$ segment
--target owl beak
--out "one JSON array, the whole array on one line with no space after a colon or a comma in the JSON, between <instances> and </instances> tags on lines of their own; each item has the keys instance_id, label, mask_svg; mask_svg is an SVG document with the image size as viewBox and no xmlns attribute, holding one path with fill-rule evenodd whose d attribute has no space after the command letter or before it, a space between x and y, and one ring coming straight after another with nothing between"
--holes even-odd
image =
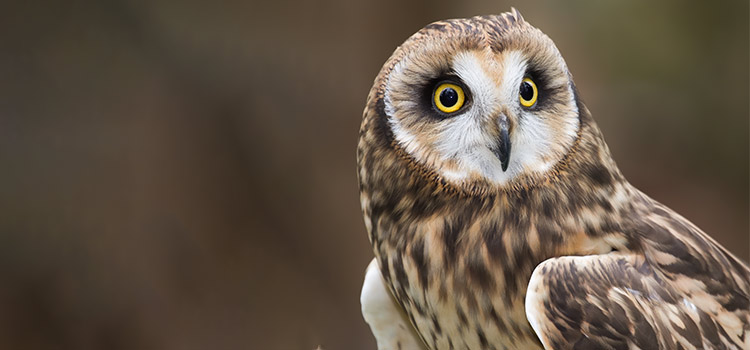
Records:
<instances>
[{"instance_id":1,"label":"owl beak","mask_svg":"<svg viewBox=\"0 0 750 350\"><path fill-rule=\"evenodd\" d=\"M506 171L508 167L511 149L511 145L509 131L509 122L508 118L505 114L501 114L498 119L499 130L500 132L499 141L494 150L494 152L500 161L501 165L503 171Z\"/></svg>"}]
</instances>

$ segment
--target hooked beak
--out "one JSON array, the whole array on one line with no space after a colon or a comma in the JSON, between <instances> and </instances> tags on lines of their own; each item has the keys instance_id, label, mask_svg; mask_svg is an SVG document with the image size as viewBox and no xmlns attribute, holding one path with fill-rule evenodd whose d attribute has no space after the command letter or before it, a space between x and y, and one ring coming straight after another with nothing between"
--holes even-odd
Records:
<instances>
[{"instance_id":1,"label":"hooked beak","mask_svg":"<svg viewBox=\"0 0 750 350\"><path fill-rule=\"evenodd\" d=\"M507 116L504 113L499 116L498 120L499 130L500 130L499 141L494 150L494 152L500 161L503 172L507 170L509 163L510 154L511 150L511 146L509 132L509 121Z\"/></svg>"}]
</instances>

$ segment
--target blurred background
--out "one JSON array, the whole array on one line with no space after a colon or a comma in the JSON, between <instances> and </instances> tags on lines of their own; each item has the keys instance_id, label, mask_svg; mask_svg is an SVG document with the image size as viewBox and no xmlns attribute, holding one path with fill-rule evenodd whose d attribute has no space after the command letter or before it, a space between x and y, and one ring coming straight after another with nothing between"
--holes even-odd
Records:
<instances>
[{"instance_id":1,"label":"blurred background","mask_svg":"<svg viewBox=\"0 0 750 350\"><path fill-rule=\"evenodd\" d=\"M438 19L504 12L514 6L556 42L625 175L639 188L686 216L743 259L750 257L748 217L749 43L747 0L708 2L658 1L542 1L531 4L502 1L369 1L327 0L316 2L77 0L65 2L38 0L3 4L0 13L0 349L307 349L375 349L375 343L359 313L359 291L364 269L372 255L360 214L356 177L355 148L362 109L373 79L396 46L427 23Z\"/></svg>"}]
</instances>

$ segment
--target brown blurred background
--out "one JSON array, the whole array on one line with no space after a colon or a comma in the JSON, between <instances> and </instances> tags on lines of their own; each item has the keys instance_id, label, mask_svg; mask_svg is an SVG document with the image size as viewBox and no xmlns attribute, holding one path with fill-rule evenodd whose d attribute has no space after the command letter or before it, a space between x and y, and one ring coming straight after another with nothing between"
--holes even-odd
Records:
<instances>
[{"instance_id":1,"label":"brown blurred background","mask_svg":"<svg viewBox=\"0 0 750 350\"><path fill-rule=\"evenodd\" d=\"M355 168L355 146L364 100L375 75L395 47L420 27L437 19L503 12L513 6L556 41L625 175L638 187L694 221L743 259L749 258L748 198L749 36L747 1L687 2L542 1L533 4L498 1L348 1L294 2L126 0L39 1L4 3L0 12L0 349L309 349L375 349L375 343L359 313L359 286L371 254L359 208Z\"/></svg>"}]
</instances>

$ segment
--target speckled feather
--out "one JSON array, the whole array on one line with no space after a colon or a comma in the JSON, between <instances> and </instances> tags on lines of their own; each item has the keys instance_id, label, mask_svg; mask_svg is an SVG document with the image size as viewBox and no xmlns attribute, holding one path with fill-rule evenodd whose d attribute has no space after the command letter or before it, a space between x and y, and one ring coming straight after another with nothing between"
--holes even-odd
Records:
<instances>
[{"instance_id":1,"label":"speckled feather","mask_svg":"<svg viewBox=\"0 0 750 350\"><path fill-rule=\"evenodd\" d=\"M435 38L451 36L444 42L455 50L468 47L486 47L497 52L513 46L534 53L538 43L513 41L537 37L538 33L516 11L500 15L436 22L419 31L395 51L376 79L367 100L357 152L361 200L365 222L385 283L429 349L540 349L674 349L750 349L750 269L687 220L643 194L627 182L618 169L590 113L578 97L570 77L578 123L576 139L554 166L543 174L525 173L504 187L478 177L461 182L447 181L441 173L405 150L395 138L389 124L384 97L390 73L408 53Z\"/></svg>"}]
</instances>

